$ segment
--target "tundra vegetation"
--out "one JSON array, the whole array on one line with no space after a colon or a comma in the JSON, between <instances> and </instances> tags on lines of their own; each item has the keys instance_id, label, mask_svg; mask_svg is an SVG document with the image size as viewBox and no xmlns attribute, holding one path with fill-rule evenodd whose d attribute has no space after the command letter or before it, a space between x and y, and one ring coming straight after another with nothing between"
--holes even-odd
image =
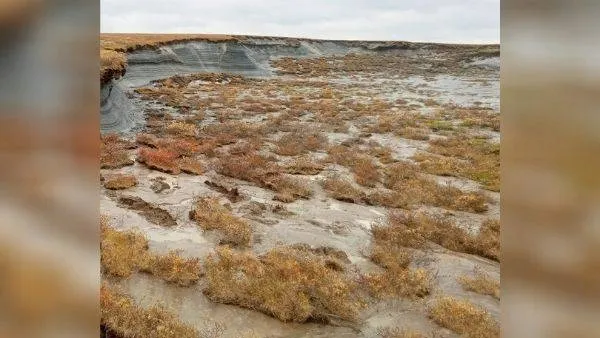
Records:
<instances>
[{"instance_id":1,"label":"tundra vegetation","mask_svg":"<svg viewBox=\"0 0 600 338\"><path fill-rule=\"evenodd\" d=\"M499 308L500 224L499 217L500 179L499 112L485 105L455 105L427 86L438 75L467 76L493 81L495 75L489 70L458 66L483 57L496 56L494 46L430 46L430 53L444 52L444 58L416 58L397 51L398 46L424 54L409 42L375 52L307 58L282 57L271 60L275 75L264 79L221 73L196 73L157 80L127 93L144 104L144 126L140 131L101 135L100 163L104 211L116 212L101 219L102 329L117 337L218 337L218 330L209 334L179 319L177 313L158 305L141 307L134 298L112 287L139 274L159 281L165 288L205 297L208 302L228 304L288 323L316 322L368 331L368 317L379 310L391 315L410 311L421 318L423 327L380 327L376 335L389 338L442 336L444 330L472 338L499 337L498 318L484 306ZM126 53L138 49L153 49L173 41L234 41L244 38L221 35L202 36L113 34L101 36L102 83L122 75L127 66ZM170 238L176 243L183 235L187 250L154 250L164 244L155 238ZM439 275L438 271L458 262L460 266L481 266L469 274L462 270ZM426 83L395 87L399 82L419 77ZM459 285L450 293L445 287ZM407 87L411 95L401 95Z\"/></svg>"}]
</instances>

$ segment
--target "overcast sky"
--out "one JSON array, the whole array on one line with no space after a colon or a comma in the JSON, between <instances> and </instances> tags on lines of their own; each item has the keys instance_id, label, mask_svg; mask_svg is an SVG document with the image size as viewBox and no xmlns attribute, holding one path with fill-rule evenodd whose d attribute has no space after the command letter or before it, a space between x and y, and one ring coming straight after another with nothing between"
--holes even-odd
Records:
<instances>
[{"instance_id":1,"label":"overcast sky","mask_svg":"<svg viewBox=\"0 0 600 338\"><path fill-rule=\"evenodd\" d=\"M498 43L500 39L500 0L210 0L101 0L101 32L148 33L213 33L303 37L329 39L397 40L466 43Z\"/></svg>"}]
</instances>

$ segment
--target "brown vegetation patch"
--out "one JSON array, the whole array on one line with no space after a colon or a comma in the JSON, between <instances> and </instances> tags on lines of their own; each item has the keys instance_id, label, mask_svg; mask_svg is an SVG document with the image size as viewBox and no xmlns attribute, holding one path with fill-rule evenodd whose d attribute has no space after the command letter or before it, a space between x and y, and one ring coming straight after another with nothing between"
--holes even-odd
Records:
<instances>
[{"instance_id":1,"label":"brown vegetation patch","mask_svg":"<svg viewBox=\"0 0 600 338\"><path fill-rule=\"evenodd\" d=\"M466 290L478 293L484 295L489 295L499 300L500 298L500 282L494 279L490 276L481 271L475 271L475 274L472 276L462 276L458 279L463 288Z\"/></svg>"},{"instance_id":2,"label":"brown vegetation patch","mask_svg":"<svg viewBox=\"0 0 600 338\"><path fill-rule=\"evenodd\" d=\"M366 196L363 191L355 187L350 181L337 177L330 177L323 181L322 184L323 188L329 193L329 196L337 200L350 203L354 203L358 204L364 201Z\"/></svg>"},{"instance_id":3,"label":"brown vegetation patch","mask_svg":"<svg viewBox=\"0 0 600 338\"><path fill-rule=\"evenodd\" d=\"M249 224L242 219L233 215L225 206L221 205L217 199L205 197L197 200L193 208L190 212L190 219L194 220L203 230L216 230L222 235L221 244L230 244L242 246L246 246L250 244L252 239L252 230Z\"/></svg>"},{"instance_id":4,"label":"brown vegetation patch","mask_svg":"<svg viewBox=\"0 0 600 338\"><path fill-rule=\"evenodd\" d=\"M198 258L181 258L177 252L173 251L166 255L159 255L153 254L148 251L148 240L140 233L132 231L118 231L113 229L104 222L101 222L101 266L102 272L108 275L121 278L130 276L134 272L138 271L150 273L170 283L176 284L180 286L189 286L194 284L200 279L200 262Z\"/></svg>"},{"instance_id":5,"label":"brown vegetation patch","mask_svg":"<svg viewBox=\"0 0 600 338\"><path fill-rule=\"evenodd\" d=\"M112 78L116 79L124 75L127 63L125 55L122 53L110 50L106 50L102 49L100 52L100 78L101 84L107 84Z\"/></svg>"},{"instance_id":6,"label":"brown vegetation patch","mask_svg":"<svg viewBox=\"0 0 600 338\"><path fill-rule=\"evenodd\" d=\"M391 165L386 168L383 182L385 187L393 191L387 194L381 192L377 192L370 196L369 199L371 204L380 205L391 207L408 208L417 204L424 204L456 210L480 213L488 210L487 203L487 199L482 192L464 192L457 188L449 185L441 185L428 178L426 178L417 172L418 166L408 162L400 161Z\"/></svg>"},{"instance_id":7,"label":"brown vegetation patch","mask_svg":"<svg viewBox=\"0 0 600 338\"><path fill-rule=\"evenodd\" d=\"M239 192L238 188L234 186L230 186L221 182L212 181L206 180L204 183L210 188L225 195L225 197L233 203L235 203L244 200L245 197Z\"/></svg>"},{"instance_id":8,"label":"brown vegetation patch","mask_svg":"<svg viewBox=\"0 0 600 338\"><path fill-rule=\"evenodd\" d=\"M444 156L443 157L422 153L417 154L413 158L420 164L421 168L435 175L446 175L464 177L479 182L486 188L493 191L499 191L500 183L500 146L478 138L469 138L462 136L457 136L446 139L430 140L429 152Z\"/></svg>"},{"instance_id":9,"label":"brown vegetation patch","mask_svg":"<svg viewBox=\"0 0 600 338\"><path fill-rule=\"evenodd\" d=\"M386 224L372 226L373 237L376 242L389 247L425 248L428 240L453 251L463 252L497 260L500 258L494 255L499 249L499 226L495 226L495 222L485 221L477 235L472 235L442 216L432 216L421 213L408 213L401 211L390 211Z\"/></svg>"},{"instance_id":10,"label":"brown vegetation patch","mask_svg":"<svg viewBox=\"0 0 600 338\"><path fill-rule=\"evenodd\" d=\"M210 255L205 264L208 283L205 293L213 301L240 306L261 311L282 321L301 322L312 320L329 322L333 320L342 320L353 321L357 320L361 303L355 282L341 272L328 268L324 258L306 251L283 247L272 249L264 255L258 257L249 252L239 253L225 247L220 247L215 254Z\"/></svg>"},{"instance_id":11,"label":"brown vegetation patch","mask_svg":"<svg viewBox=\"0 0 600 338\"><path fill-rule=\"evenodd\" d=\"M244 154L246 155L234 156L228 155L220 158L218 172L223 175L259 184L263 184L265 178L279 173L281 170L277 164L271 159L256 153Z\"/></svg>"},{"instance_id":12,"label":"brown vegetation patch","mask_svg":"<svg viewBox=\"0 0 600 338\"><path fill-rule=\"evenodd\" d=\"M136 135L136 142L139 144L154 148L158 148L158 142L159 140L155 135L146 133L140 133Z\"/></svg>"},{"instance_id":13,"label":"brown vegetation patch","mask_svg":"<svg viewBox=\"0 0 600 338\"><path fill-rule=\"evenodd\" d=\"M446 296L439 299L434 304L429 310L429 315L436 323L457 333L469 338L494 338L500 336L500 328L498 323L484 310L465 300L461 300L451 297Z\"/></svg>"},{"instance_id":14,"label":"brown vegetation patch","mask_svg":"<svg viewBox=\"0 0 600 338\"><path fill-rule=\"evenodd\" d=\"M124 294L120 293L103 283L100 290L101 325L114 336L126 338L144 337L153 338L195 338L199 337L198 331L183 322L172 313L162 306L158 305L145 309L134 303L130 297Z\"/></svg>"},{"instance_id":15,"label":"brown vegetation patch","mask_svg":"<svg viewBox=\"0 0 600 338\"><path fill-rule=\"evenodd\" d=\"M363 156L358 156L352 165L352 170L355 179L357 183L363 186L370 187L374 187L378 183L380 179L380 175L377 167L373 161L369 157Z\"/></svg>"},{"instance_id":16,"label":"brown vegetation patch","mask_svg":"<svg viewBox=\"0 0 600 338\"><path fill-rule=\"evenodd\" d=\"M114 50L124 52L130 52L138 49L155 48L169 43L189 41L209 41L214 42L235 40L234 36L219 34L164 34L142 33L102 33L100 36L100 44L102 49Z\"/></svg>"},{"instance_id":17,"label":"brown vegetation patch","mask_svg":"<svg viewBox=\"0 0 600 338\"><path fill-rule=\"evenodd\" d=\"M204 171L202 164L196 159L188 157L184 157L180 159L179 158L178 163L179 169L183 172L188 174L195 175L201 175L205 172Z\"/></svg>"},{"instance_id":18,"label":"brown vegetation patch","mask_svg":"<svg viewBox=\"0 0 600 338\"><path fill-rule=\"evenodd\" d=\"M325 168L324 165L315 159L309 156L304 156L302 157L296 158L288 164L285 168L286 172L289 174L312 175L316 175L320 173Z\"/></svg>"},{"instance_id":19,"label":"brown vegetation patch","mask_svg":"<svg viewBox=\"0 0 600 338\"><path fill-rule=\"evenodd\" d=\"M197 134L197 129L194 123L188 123L181 121L172 121L166 128L166 132L170 134L175 135L179 137L195 137Z\"/></svg>"},{"instance_id":20,"label":"brown vegetation patch","mask_svg":"<svg viewBox=\"0 0 600 338\"><path fill-rule=\"evenodd\" d=\"M312 196L312 191L304 180L297 178L281 175L276 175L271 177L264 182L264 186L276 192L274 199L285 203L289 203L301 198L306 200Z\"/></svg>"},{"instance_id":21,"label":"brown vegetation patch","mask_svg":"<svg viewBox=\"0 0 600 338\"><path fill-rule=\"evenodd\" d=\"M275 151L278 155L289 156L294 156L309 153L307 152L323 149L327 144L327 140L321 133L302 131L298 131L283 135L277 142L277 147Z\"/></svg>"},{"instance_id":22,"label":"brown vegetation patch","mask_svg":"<svg viewBox=\"0 0 600 338\"><path fill-rule=\"evenodd\" d=\"M137 180L135 176L131 175L117 175L117 176L109 178L104 181L104 188L112 190L118 190L127 189L137 185Z\"/></svg>"},{"instance_id":23,"label":"brown vegetation patch","mask_svg":"<svg viewBox=\"0 0 600 338\"><path fill-rule=\"evenodd\" d=\"M135 196L120 196L118 200L119 204L120 205L132 210L138 211L142 216L150 222L158 225L170 227L178 225L177 224L173 216L170 215L170 213L163 209L145 201L139 197Z\"/></svg>"},{"instance_id":24,"label":"brown vegetation patch","mask_svg":"<svg viewBox=\"0 0 600 338\"><path fill-rule=\"evenodd\" d=\"M118 231L113 229L104 222L101 222L101 264L102 272L109 275L117 277L128 277L141 266L146 258L148 247L148 240L140 233L132 231Z\"/></svg>"},{"instance_id":25,"label":"brown vegetation patch","mask_svg":"<svg viewBox=\"0 0 600 338\"><path fill-rule=\"evenodd\" d=\"M460 109L455 109L448 113L449 114L457 118L462 120L462 126L469 127L474 127L485 128L490 129L497 132L500 132L500 114L492 110L486 109L474 109L458 108Z\"/></svg>"},{"instance_id":26,"label":"brown vegetation patch","mask_svg":"<svg viewBox=\"0 0 600 338\"><path fill-rule=\"evenodd\" d=\"M172 251L165 255L149 255L144 262L144 265L140 266L140 271L149 273L160 278L169 283L176 284L180 286L190 286L198 282L201 273L200 266L200 258L182 258L176 251Z\"/></svg>"},{"instance_id":27,"label":"brown vegetation patch","mask_svg":"<svg viewBox=\"0 0 600 338\"><path fill-rule=\"evenodd\" d=\"M180 169L176 161L178 157L177 153L171 150L165 149L159 149L143 148L138 151L137 161L146 165L148 168L153 169L167 173L174 174L180 174Z\"/></svg>"},{"instance_id":28,"label":"brown vegetation patch","mask_svg":"<svg viewBox=\"0 0 600 338\"><path fill-rule=\"evenodd\" d=\"M421 298L430 294L432 287L432 280L430 274L424 269L417 269L399 268L396 266L387 269L382 273L372 273L364 277L367 285L371 294L380 299L391 297Z\"/></svg>"},{"instance_id":29,"label":"brown vegetation patch","mask_svg":"<svg viewBox=\"0 0 600 338\"><path fill-rule=\"evenodd\" d=\"M100 151L100 165L101 169L114 169L121 168L125 166L133 165L134 161L130 158L127 150L131 149L131 145L115 134L109 134L101 136Z\"/></svg>"}]
</instances>

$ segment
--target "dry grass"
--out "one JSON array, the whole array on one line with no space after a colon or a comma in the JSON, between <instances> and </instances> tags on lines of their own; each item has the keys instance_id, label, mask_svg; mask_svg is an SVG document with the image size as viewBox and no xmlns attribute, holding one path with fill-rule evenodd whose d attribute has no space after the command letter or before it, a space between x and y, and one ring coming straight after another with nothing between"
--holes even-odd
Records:
<instances>
[{"instance_id":1,"label":"dry grass","mask_svg":"<svg viewBox=\"0 0 600 338\"><path fill-rule=\"evenodd\" d=\"M301 198L306 200L312 196L312 192L305 181L301 179L282 175L277 175L268 179L264 184L267 187L277 193L273 200L289 203Z\"/></svg>"},{"instance_id":2,"label":"dry grass","mask_svg":"<svg viewBox=\"0 0 600 338\"><path fill-rule=\"evenodd\" d=\"M378 171L378 168L375 164L372 159L366 156L358 156L352 165L352 170L355 179L357 183L363 186L370 187L374 187L378 183L380 179L380 175Z\"/></svg>"},{"instance_id":3,"label":"dry grass","mask_svg":"<svg viewBox=\"0 0 600 338\"><path fill-rule=\"evenodd\" d=\"M104 188L112 190L121 190L130 188L137 185L137 180L135 176L131 175L118 175L107 179L104 183Z\"/></svg>"},{"instance_id":4,"label":"dry grass","mask_svg":"<svg viewBox=\"0 0 600 338\"><path fill-rule=\"evenodd\" d=\"M143 235L137 232L129 231L118 231L113 229L105 223L101 223L101 264L102 272L109 275L117 277L128 277L141 266L146 258L148 250L148 241Z\"/></svg>"},{"instance_id":5,"label":"dry grass","mask_svg":"<svg viewBox=\"0 0 600 338\"><path fill-rule=\"evenodd\" d=\"M391 297L407 297L411 298L428 296L431 291L432 287L432 280L430 275L426 270L422 269L410 270L409 266L412 260L413 256L412 252L404 247L422 247L424 244L422 237L416 236L408 231L401 234L395 231L386 231L391 229L374 226L372 230L374 246L372 250L370 258L375 263L386 269L383 273L372 273L365 276L365 282L371 294L380 299Z\"/></svg>"},{"instance_id":6,"label":"dry grass","mask_svg":"<svg viewBox=\"0 0 600 338\"><path fill-rule=\"evenodd\" d=\"M308 199L312 195L312 191L302 179L286 176L280 173L286 170L282 168L272 159L255 153L251 153L246 155L234 156L228 155L220 158L218 172L223 175L251 182L256 184L261 187L275 191L277 194L276 199L285 202L290 202L300 198Z\"/></svg>"},{"instance_id":7,"label":"dry grass","mask_svg":"<svg viewBox=\"0 0 600 338\"><path fill-rule=\"evenodd\" d=\"M328 149L328 161L336 163L350 168L357 183L367 187L375 187L380 180L389 191L378 190L370 192L366 197L366 202L372 205L378 205L395 208L409 208L421 204L431 205L456 210L480 213L488 210L485 195L481 192L464 192L457 188L447 185L441 185L426 177L418 172L418 166L405 161L398 161L385 168L383 178L377 166L369 156L357 155L358 150L354 148L336 144ZM339 182L325 189L332 192L339 191L343 193L336 194L348 201L352 200L357 203L357 199L345 199L345 191L351 192L350 185Z\"/></svg>"},{"instance_id":8,"label":"dry grass","mask_svg":"<svg viewBox=\"0 0 600 338\"><path fill-rule=\"evenodd\" d=\"M159 139L154 135L146 133L141 133L136 135L136 141L139 145L140 144L154 148L157 148L158 146Z\"/></svg>"},{"instance_id":9,"label":"dry grass","mask_svg":"<svg viewBox=\"0 0 600 338\"><path fill-rule=\"evenodd\" d=\"M430 274L424 269L413 269L392 267L387 269L382 273L372 273L364 277L365 281L371 294L380 299L391 297L396 297L419 298L424 297L430 294L432 287L432 280Z\"/></svg>"},{"instance_id":10,"label":"dry grass","mask_svg":"<svg viewBox=\"0 0 600 338\"><path fill-rule=\"evenodd\" d=\"M202 164L196 159L188 157L184 157L180 159L179 159L177 163L181 171L189 174L196 175L201 175L205 172L204 171Z\"/></svg>"},{"instance_id":11,"label":"dry grass","mask_svg":"<svg viewBox=\"0 0 600 338\"><path fill-rule=\"evenodd\" d=\"M199 332L179 319L172 313L162 306L158 305L145 309L134 303L132 299L126 295L118 292L111 288L106 283L102 283L100 292L101 325L111 334L118 337L131 338L141 337L154 338L195 338L200 337Z\"/></svg>"},{"instance_id":12,"label":"dry grass","mask_svg":"<svg viewBox=\"0 0 600 338\"><path fill-rule=\"evenodd\" d=\"M477 247L477 254L481 256L486 257L500 262L501 247L500 246L500 221L489 219L483 222L478 233L476 237Z\"/></svg>"},{"instance_id":13,"label":"dry grass","mask_svg":"<svg viewBox=\"0 0 600 338\"><path fill-rule=\"evenodd\" d=\"M234 156L230 155L221 157L219 160L219 164L218 172L223 175L238 179L260 184L264 181L264 178L280 172L280 169L272 159L266 157L256 153L251 153L249 154Z\"/></svg>"},{"instance_id":14,"label":"dry grass","mask_svg":"<svg viewBox=\"0 0 600 338\"><path fill-rule=\"evenodd\" d=\"M358 319L358 312L362 305L357 293L356 283L340 272L327 267L324 258L306 251L283 247L273 249L258 258L249 252L239 253L222 246L215 254L210 255L205 264L208 284L205 292L211 300L258 310L286 322L305 322L309 320L328 321L339 319L353 321Z\"/></svg>"},{"instance_id":15,"label":"dry grass","mask_svg":"<svg viewBox=\"0 0 600 338\"><path fill-rule=\"evenodd\" d=\"M162 148L157 149L145 148L141 148L138 152L137 161L144 164L149 168L172 174L180 174L180 169L177 163L178 154L174 151Z\"/></svg>"},{"instance_id":16,"label":"dry grass","mask_svg":"<svg viewBox=\"0 0 600 338\"><path fill-rule=\"evenodd\" d=\"M283 135L277 142L277 147L275 150L275 154L286 156L295 156L322 149L327 146L327 139L321 133L302 131L298 131Z\"/></svg>"},{"instance_id":17,"label":"dry grass","mask_svg":"<svg viewBox=\"0 0 600 338\"><path fill-rule=\"evenodd\" d=\"M466 290L478 293L484 295L489 295L499 300L500 298L500 282L495 280L490 276L481 271L476 271L474 276L462 276L458 279L463 288Z\"/></svg>"},{"instance_id":18,"label":"dry grass","mask_svg":"<svg viewBox=\"0 0 600 338\"><path fill-rule=\"evenodd\" d=\"M153 254L148 251L148 241L141 233L130 231L118 231L113 229L104 222L101 225L101 268L103 273L112 276L121 278L130 276L134 272L138 271L150 273L170 283L176 284L180 286L189 286L194 284L200 279L200 262L198 258L181 258L177 252L171 252L167 255L159 255Z\"/></svg>"},{"instance_id":19,"label":"dry grass","mask_svg":"<svg viewBox=\"0 0 600 338\"><path fill-rule=\"evenodd\" d=\"M350 181L337 177L330 177L323 181L322 184L323 188L328 192L329 196L337 200L350 203L354 203L358 204L363 202L366 196L364 192L354 186Z\"/></svg>"},{"instance_id":20,"label":"dry grass","mask_svg":"<svg viewBox=\"0 0 600 338\"><path fill-rule=\"evenodd\" d=\"M190 218L196 221L201 228L205 230L217 230L222 236L221 243L225 243L242 246L246 246L250 244L252 240L252 230L249 224L241 218L235 216L215 198L199 198L190 213Z\"/></svg>"},{"instance_id":21,"label":"dry grass","mask_svg":"<svg viewBox=\"0 0 600 338\"><path fill-rule=\"evenodd\" d=\"M408 213L400 211L391 211L388 215L387 224L372 226L372 233L375 241L392 248L404 247L421 249L427 247L427 240L453 251L463 252L497 260L500 258L494 255L499 249L499 224L496 228L494 221L486 221L477 235L472 235L441 216L432 216L421 213Z\"/></svg>"},{"instance_id":22,"label":"dry grass","mask_svg":"<svg viewBox=\"0 0 600 338\"><path fill-rule=\"evenodd\" d=\"M200 258L182 258L177 251L172 251L165 255L148 255L147 259L144 261L144 265L140 267L140 271L149 273L160 278L169 283L176 284L180 286L190 286L197 283L200 277Z\"/></svg>"},{"instance_id":23,"label":"dry grass","mask_svg":"<svg viewBox=\"0 0 600 338\"><path fill-rule=\"evenodd\" d=\"M401 161L391 165L386 168L383 182L386 187L394 192L389 196L379 196L375 195L370 198L374 204L379 204L390 207L396 207L407 208L417 204L424 204L456 210L480 213L488 210L485 195L481 192L464 192L457 188L449 185L441 185L423 176L417 171L418 167L408 162ZM387 203L388 199L392 204Z\"/></svg>"},{"instance_id":24,"label":"dry grass","mask_svg":"<svg viewBox=\"0 0 600 338\"><path fill-rule=\"evenodd\" d=\"M112 78L117 78L124 75L127 64L126 58L124 54L116 51L102 49L100 52L100 73L101 83L105 83L109 82Z\"/></svg>"},{"instance_id":25,"label":"dry grass","mask_svg":"<svg viewBox=\"0 0 600 338\"><path fill-rule=\"evenodd\" d=\"M490 129L497 132L500 132L500 114L492 110L484 109L470 109L462 108L460 109L454 109L449 113L454 117L462 120L461 125L467 127L476 127Z\"/></svg>"},{"instance_id":26,"label":"dry grass","mask_svg":"<svg viewBox=\"0 0 600 338\"><path fill-rule=\"evenodd\" d=\"M172 121L166 128L166 132L170 134L175 135L179 137L195 137L197 134L197 129L194 123L188 123L181 121Z\"/></svg>"},{"instance_id":27,"label":"dry grass","mask_svg":"<svg viewBox=\"0 0 600 338\"><path fill-rule=\"evenodd\" d=\"M100 42L101 48L106 49L124 52L145 48L154 48L169 43L188 41L208 41L215 42L236 40L233 36L220 34L158 34L136 33L102 33L100 36Z\"/></svg>"},{"instance_id":28,"label":"dry grass","mask_svg":"<svg viewBox=\"0 0 600 338\"><path fill-rule=\"evenodd\" d=\"M420 164L421 168L435 175L445 175L463 177L479 182L487 189L494 191L499 191L500 185L500 148L499 144L491 143L483 139L474 138L470 138L463 136L455 136L446 139L430 141L430 146L428 151L441 156L422 153L417 154L414 158Z\"/></svg>"},{"instance_id":29,"label":"dry grass","mask_svg":"<svg viewBox=\"0 0 600 338\"><path fill-rule=\"evenodd\" d=\"M130 165L133 165L134 161L130 158L127 150L131 147L128 143L115 134L108 134L101 137L100 150L100 165L101 169L115 169Z\"/></svg>"},{"instance_id":30,"label":"dry grass","mask_svg":"<svg viewBox=\"0 0 600 338\"><path fill-rule=\"evenodd\" d=\"M498 323L484 310L467 301L446 296L439 299L433 304L429 310L430 317L438 324L468 338L494 338L500 336L500 328Z\"/></svg>"},{"instance_id":31,"label":"dry grass","mask_svg":"<svg viewBox=\"0 0 600 338\"><path fill-rule=\"evenodd\" d=\"M312 175L316 175L320 173L324 169L324 165L315 159L308 156L296 158L285 167L286 172L289 174Z\"/></svg>"}]
</instances>

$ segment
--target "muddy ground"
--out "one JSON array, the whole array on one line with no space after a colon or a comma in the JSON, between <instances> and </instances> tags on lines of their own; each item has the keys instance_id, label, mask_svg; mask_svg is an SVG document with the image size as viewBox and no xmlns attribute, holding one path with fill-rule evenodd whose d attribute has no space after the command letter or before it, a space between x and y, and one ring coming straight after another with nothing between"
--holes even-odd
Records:
<instances>
[{"instance_id":1,"label":"muddy ground","mask_svg":"<svg viewBox=\"0 0 600 338\"><path fill-rule=\"evenodd\" d=\"M101 213L108 216L110 225L119 230L137 229L149 239L149 250L163 255L175 249L183 256L204 259L225 241L220 231L204 230L189 214L201 197L214 197L251 226L252 238L248 246L233 249L262 255L275 247L303 243L315 247L330 247L344 252L348 259L346 270L359 277L384 270L371 259L373 224L385 224L389 210L423 213L446 219L469 234L476 235L483 222L500 218L499 167L499 55L492 49L363 46L311 41L292 46L280 41L244 43L189 43L130 53L128 74L103 88L102 126L104 138L115 133L122 139L106 143L112 147L117 142L128 159L101 169L103 184L119 175L133 175L137 184L120 189L102 189ZM355 323L310 321L303 323L284 322L260 311L212 301L203 292L207 284L204 276L193 286L184 287L170 284L149 274L137 272L126 278L104 277L143 306L162 303L182 320L201 331L219 325L219 337L238 337L251 334L257 337L369 337L384 336L380 329L399 327L418 331L427 336L460 336L455 332L433 322L427 310L440 294L465 299L486 310L496 321L500 320L499 298L464 290L458 279L481 271L499 283L500 263L496 260L430 243L410 265L426 269L432 276L432 291L424 297L370 297ZM398 163L413 164L420 178L434 183L433 188L396 191L388 184L387 169ZM466 156L452 144L436 148L436 140L453 140L479 145L498 150ZM185 141L179 154L158 159L140 154L145 150L173 149L176 140ZM355 190L340 195L326 184L329 179L345 182ZM255 176L239 172L257 166L269 167ZM463 193L478 201L471 204L454 203ZM454 163L443 170L433 165L448 157ZM456 187L446 202L430 194L450 194L450 187ZM248 164L250 154L267 161Z\"/></svg>"}]
</instances>

